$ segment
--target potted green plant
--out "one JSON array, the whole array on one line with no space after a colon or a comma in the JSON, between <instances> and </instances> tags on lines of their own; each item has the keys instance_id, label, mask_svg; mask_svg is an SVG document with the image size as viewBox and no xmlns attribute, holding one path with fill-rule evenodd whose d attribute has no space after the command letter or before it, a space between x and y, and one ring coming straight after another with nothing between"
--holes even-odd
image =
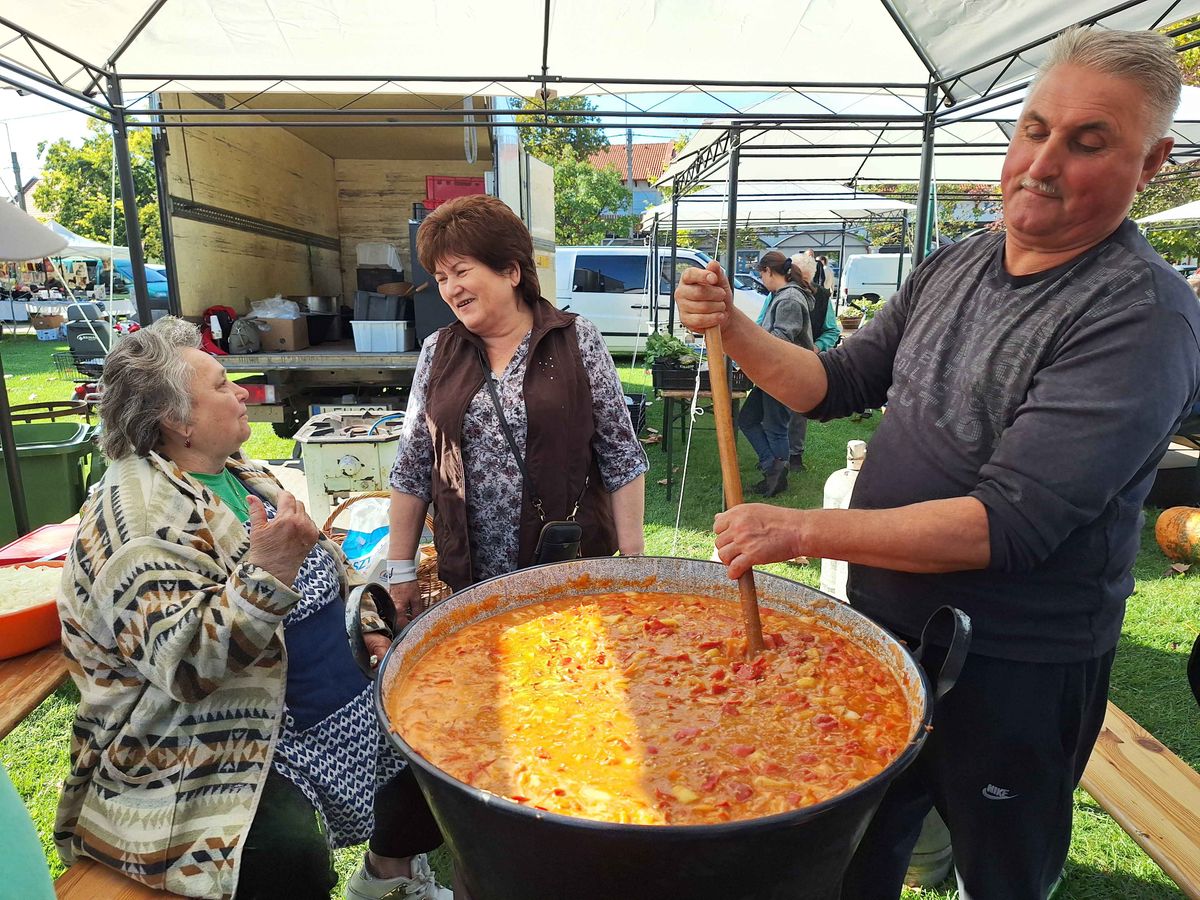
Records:
<instances>
[{"instance_id":1,"label":"potted green plant","mask_svg":"<svg viewBox=\"0 0 1200 900\"><path fill-rule=\"evenodd\" d=\"M645 352L645 361L652 374L653 387L660 390L686 390L692 388L701 356L694 348L673 335L656 331L647 338Z\"/></svg>"}]
</instances>

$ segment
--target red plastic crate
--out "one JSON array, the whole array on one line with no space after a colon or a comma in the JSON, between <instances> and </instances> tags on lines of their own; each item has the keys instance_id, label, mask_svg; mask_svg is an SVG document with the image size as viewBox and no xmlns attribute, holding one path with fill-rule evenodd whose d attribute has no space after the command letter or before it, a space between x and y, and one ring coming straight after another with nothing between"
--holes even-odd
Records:
<instances>
[{"instance_id":1,"label":"red plastic crate","mask_svg":"<svg viewBox=\"0 0 1200 900\"><path fill-rule=\"evenodd\" d=\"M47 557L54 558L64 558L73 541L77 526L76 522L67 524L50 524L40 527L0 549L0 565L8 565L29 562Z\"/></svg>"},{"instance_id":2,"label":"red plastic crate","mask_svg":"<svg viewBox=\"0 0 1200 900\"><path fill-rule=\"evenodd\" d=\"M426 196L424 203L427 210L432 210L442 203L454 198L485 193L485 181L483 177L470 177L436 176L426 176Z\"/></svg>"}]
</instances>

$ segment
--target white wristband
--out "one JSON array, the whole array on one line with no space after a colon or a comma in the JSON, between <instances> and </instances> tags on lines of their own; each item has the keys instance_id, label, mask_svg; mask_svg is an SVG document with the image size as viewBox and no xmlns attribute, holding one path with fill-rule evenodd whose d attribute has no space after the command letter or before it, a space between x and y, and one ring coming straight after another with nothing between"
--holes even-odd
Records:
<instances>
[{"instance_id":1,"label":"white wristband","mask_svg":"<svg viewBox=\"0 0 1200 900\"><path fill-rule=\"evenodd\" d=\"M411 558L402 560L388 560L385 569L385 577L389 585L412 582L417 580L416 563Z\"/></svg>"}]
</instances>

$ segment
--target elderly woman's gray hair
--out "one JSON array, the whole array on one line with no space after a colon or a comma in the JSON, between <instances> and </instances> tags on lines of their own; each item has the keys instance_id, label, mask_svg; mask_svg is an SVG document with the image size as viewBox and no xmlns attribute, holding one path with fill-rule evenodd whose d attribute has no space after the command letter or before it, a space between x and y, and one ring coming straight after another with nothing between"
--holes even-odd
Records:
<instances>
[{"instance_id":1,"label":"elderly woman's gray hair","mask_svg":"<svg viewBox=\"0 0 1200 900\"><path fill-rule=\"evenodd\" d=\"M1153 31L1113 31L1096 28L1075 28L1064 31L1049 47L1049 56L1039 69L1039 77L1058 65L1075 65L1134 82L1142 89L1146 97L1150 132L1146 140L1146 151L1168 133L1181 97L1182 78L1176 53L1169 39Z\"/></svg>"},{"instance_id":2,"label":"elderly woman's gray hair","mask_svg":"<svg viewBox=\"0 0 1200 900\"><path fill-rule=\"evenodd\" d=\"M160 444L161 427L164 422L187 422L191 412L190 387L193 370L181 353L182 348L200 348L200 333L196 326L180 318L167 316L148 326L120 339L106 358L103 371L100 410L102 428L101 447L106 456L114 460L133 454L145 457Z\"/></svg>"}]
</instances>

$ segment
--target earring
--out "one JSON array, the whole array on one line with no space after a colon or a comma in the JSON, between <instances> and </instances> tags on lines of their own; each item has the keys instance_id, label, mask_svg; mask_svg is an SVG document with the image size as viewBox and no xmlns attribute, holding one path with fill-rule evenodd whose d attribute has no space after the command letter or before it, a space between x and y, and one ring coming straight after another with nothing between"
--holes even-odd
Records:
<instances>
[{"instance_id":1,"label":"earring","mask_svg":"<svg viewBox=\"0 0 1200 900\"><path fill-rule=\"evenodd\" d=\"M186 448L190 448L192 446L192 442L190 438L191 437L185 437L185 441L184 443Z\"/></svg>"}]
</instances>

